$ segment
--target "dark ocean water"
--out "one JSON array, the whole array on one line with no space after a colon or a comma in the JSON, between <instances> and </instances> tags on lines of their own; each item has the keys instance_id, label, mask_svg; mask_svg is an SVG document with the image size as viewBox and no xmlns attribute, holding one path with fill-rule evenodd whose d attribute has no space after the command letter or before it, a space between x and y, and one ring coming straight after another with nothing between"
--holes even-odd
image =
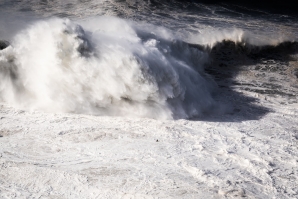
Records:
<instances>
[{"instance_id":1,"label":"dark ocean water","mask_svg":"<svg viewBox=\"0 0 298 199\"><path fill-rule=\"evenodd\" d=\"M252 1L248 3L232 1L219 2L215 1L185 1L171 0L167 1L113 0L96 1L92 0L42 0L2 1L0 3L0 39L11 44L10 49L6 48L4 42L0 56L2 99L9 103L48 110L54 107L53 111L84 112L95 114L125 114L137 111L133 107L139 107L136 115L158 118L184 118L196 117L216 110L231 111L220 103L222 96L234 95L248 103L253 99L236 94L236 92L247 92L254 96L272 97L272 103L279 104L297 103L298 88L297 84L298 72L297 56L298 48L298 19L295 5L288 2L276 3ZM110 91L98 85L110 85ZM90 66L89 73L81 68ZM135 72L126 72L131 70L135 64Z\"/></svg>"}]
</instances>

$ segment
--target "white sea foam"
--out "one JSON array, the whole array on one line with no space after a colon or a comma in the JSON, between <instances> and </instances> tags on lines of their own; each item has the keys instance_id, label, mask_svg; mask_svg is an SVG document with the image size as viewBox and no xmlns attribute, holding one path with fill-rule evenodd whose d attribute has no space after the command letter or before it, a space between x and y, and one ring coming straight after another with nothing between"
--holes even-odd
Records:
<instances>
[{"instance_id":1,"label":"white sea foam","mask_svg":"<svg viewBox=\"0 0 298 199\"><path fill-rule=\"evenodd\" d=\"M203 65L207 59L207 55L197 49L191 48L186 44L176 39L171 33L164 29L158 28L150 30L118 18L100 17L79 22L79 25L67 19L53 19L37 22L21 32L13 39L12 46L0 52L0 95L3 100L15 106L30 109L36 109L53 112L71 112L106 115L120 115L140 117L147 117L163 119L184 118L199 116L216 108L216 103L213 99L211 94L216 85L204 74Z\"/></svg>"},{"instance_id":2,"label":"white sea foam","mask_svg":"<svg viewBox=\"0 0 298 199\"><path fill-rule=\"evenodd\" d=\"M211 47L211 48L219 42L221 42L224 40L228 40L236 42L241 42L244 34L244 31L240 29L234 29L226 30L228 29L223 30L203 29L198 33L192 34L188 34L187 40L189 41L187 42L199 44L205 46Z\"/></svg>"},{"instance_id":3,"label":"white sea foam","mask_svg":"<svg viewBox=\"0 0 298 199\"><path fill-rule=\"evenodd\" d=\"M275 46L283 42L288 41L296 41L295 37L281 33L275 32L271 34L258 32L257 34L249 31L236 28L220 29L210 29L206 28L195 34L188 33L188 37L185 39L189 42L198 44L212 48L218 43L225 41L232 41L236 43L240 43L245 44L256 46Z\"/></svg>"}]
</instances>

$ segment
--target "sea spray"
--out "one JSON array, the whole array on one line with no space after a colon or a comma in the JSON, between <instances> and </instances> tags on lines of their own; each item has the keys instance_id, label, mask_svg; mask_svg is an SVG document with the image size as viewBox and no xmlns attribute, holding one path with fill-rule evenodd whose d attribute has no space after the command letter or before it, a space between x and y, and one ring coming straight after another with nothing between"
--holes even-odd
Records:
<instances>
[{"instance_id":1,"label":"sea spray","mask_svg":"<svg viewBox=\"0 0 298 199\"><path fill-rule=\"evenodd\" d=\"M37 22L19 33L12 41L12 46L0 51L0 96L5 102L21 108L32 109L54 112L70 112L103 115L111 115L155 118L160 119L167 119L188 118L202 115L216 108L216 103L212 97L215 86L214 82L205 74L203 66L207 59L207 54L180 41L165 30L149 31L124 20L108 17L98 17L91 20L83 21L79 25L67 19L56 18Z\"/></svg>"}]
</instances>

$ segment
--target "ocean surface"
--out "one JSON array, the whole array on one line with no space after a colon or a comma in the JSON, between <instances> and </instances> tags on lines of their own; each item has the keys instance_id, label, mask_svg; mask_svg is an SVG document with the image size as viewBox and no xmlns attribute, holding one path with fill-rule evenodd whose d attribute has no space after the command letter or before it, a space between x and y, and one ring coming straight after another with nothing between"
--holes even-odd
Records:
<instances>
[{"instance_id":1,"label":"ocean surface","mask_svg":"<svg viewBox=\"0 0 298 199\"><path fill-rule=\"evenodd\" d=\"M118 0L92 1L39 1L35 0L7 1L0 2L0 39L11 45L0 52L1 79L0 83L1 97L4 101L14 106L32 109L38 109L53 112L71 112L104 115L126 115L164 119L195 118L210 114L233 112L233 106L219 98L234 89L244 90L256 95L270 96L275 103L287 104L297 103L297 80L298 72L297 59L298 23L296 14L279 14L254 7L245 7L238 4L220 3L206 4L194 1L144 1L132 0L122 1ZM239 94L239 98L246 98Z\"/></svg>"},{"instance_id":2,"label":"ocean surface","mask_svg":"<svg viewBox=\"0 0 298 199\"><path fill-rule=\"evenodd\" d=\"M111 0L0 0L0 198L69 198L138 199L171 198L184 199L195 198L285 198L294 199L298 197L298 116L298 7L288 1L276 2L201 1Z\"/></svg>"}]
</instances>

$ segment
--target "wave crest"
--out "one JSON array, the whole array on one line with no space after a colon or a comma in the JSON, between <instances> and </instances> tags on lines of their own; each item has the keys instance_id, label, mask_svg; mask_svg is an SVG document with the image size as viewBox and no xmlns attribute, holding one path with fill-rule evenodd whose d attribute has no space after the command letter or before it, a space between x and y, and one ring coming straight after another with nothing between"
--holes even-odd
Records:
<instances>
[{"instance_id":1,"label":"wave crest","mask_svg":"<svg viewBox=\"0 0 298 199\"><path fill-rule=\"evenodd\" d=\"M0 52L0 95L3 100L15 106L23 108L36 109L53 112L70 112L105 115L119 115L165 119L188 118L198 116L213 109L216 105L211 94L216 86L210 78L204 73L203 66L207 59L207 54L199 49L193 48L171 36L165 37L135 27L129 22L115 18L100 17L86 22L81 22L81 26L66 19L54 19L43 21L39 21L17 35L10 46Z\"/></svg>"}]
</instances>

